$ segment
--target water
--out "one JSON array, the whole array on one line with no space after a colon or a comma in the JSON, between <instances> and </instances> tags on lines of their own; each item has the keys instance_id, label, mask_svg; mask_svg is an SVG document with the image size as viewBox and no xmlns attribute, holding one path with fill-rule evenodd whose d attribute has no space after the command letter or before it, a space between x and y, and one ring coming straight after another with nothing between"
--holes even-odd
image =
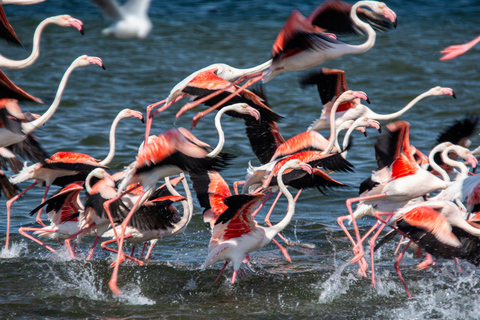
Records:
<instances>
[{"instance_id":1,"label":"water","mask_svg":"<svg viewBox=\"0 0 480 320\"><path fill-rule=\"evenodd\" d=\"M377 285L372 289L369 279L358 277L356 266L347 264L351 256L349 242L336 223L336 217L346 214L345 200L357 194L357 185L375 169L373 144L378 133L370 128L368 139L355 132L355 142L348 156L355 167L355 173L335 174L334 178L352 187L330 192L325 196L314 190L304 191L298 203L295 217L284 233L291 240L316 246L312 248L296 246L289 249L293 263L287 263L273 244L252 255L252 263L233 287L229 282L230 268L217 285L211 285L222 265L217 263L205 271L201 270L210 236L201 218L201 209L196 202L193 220L184 235L159 241L149 262L144 266L125 266L120 269L119 285L124 294L114 298L108 288L113 257L99 249L91 262L69 259L64 248L53 254L18 235L18 226L35 226L28 212L39 203L44 189L35 188L13 206L12 248L9 258L0 259L1 318L55 319L76 318L188 318L194 315L200 318L318 318L329 319L475 319L479 311L479 269L463 262L461 272L452 261L439 261L435 267L422 271L415 270L416 261L409 252L402 266L403 275L414 297L408 299L393 267L393 244L382 249L377 256ZM100 31L109 24L89 1L49 1L33 6L5 6L6 13L25 49L17 49L1 43L3 55L22 59L28 55L35 26L47 16L66 13L82 20L85 25L85 37L73 29L48 26L42 38L40 59L32 66L22 70L3 70L14 82L33 95L51 101L63 72L76 57L83 54L102 57L107 70L92 66L75 70L68 83L60 108L47 124L36 131L36 136L50 154L59 151L83 152L103 160L108 150L108 130L115 115L124 107L144 111L147 105L164 98L175 84L193 71L215 62L223 62L241 68L257 65L269 59L272 43L289 13L295 8L307 15L318 3L310 0L295 4L290 1L189 1L173 2L153 1L150 11L154 29L144 41L123 41L102 37ZM362 55L341 57L322 66L346 70L350 89L366 91L372 103L371 107L380 113L389 113L401 108L417 95L437 85L454 88L458 98L432 97L423 101L400 118L411 123L411 143L427 153L443 127L468 114L480 114L477 96L480 89L479 52L477 48L450 62L439 62L440 50L448 45L466 42L478 35L480 6L476 1L396 1L386 2L398 14L398 28L378 36L375 48ZM266 88L273 109L287 118L278 127L285 138L304 130L320 113L320 103L315 88L301 90L297 82L301 72L278 75ZM221 173L228 182L243 179L248 162L258 164L250 150L241 120L223 119L227 140L224 151L237 155L230 168ZM134 119L125 119L117 129L117 153L111 167L119 169L133 161L144 132L143 124ZM179 103L155 119L153 132L158 133L173 126L188 126L195 112L190 112L175 121ZM212 129L213 113L200 122L194 133L201 139L214 145L218 136ZM46 105L23 104L24 110L43 114ZM4 247L6 223L4 219L0 224L0 245ZM92 240L85 239L80 248L84 255ZM287 203L282 199L276 212L285 213ZM365 228L374 222L366 219L359 222ZM473 146L480 143L479 137L474 135ZM52 246L59 248L57 241L47 241Z\"/></svg>"}]
</instances>

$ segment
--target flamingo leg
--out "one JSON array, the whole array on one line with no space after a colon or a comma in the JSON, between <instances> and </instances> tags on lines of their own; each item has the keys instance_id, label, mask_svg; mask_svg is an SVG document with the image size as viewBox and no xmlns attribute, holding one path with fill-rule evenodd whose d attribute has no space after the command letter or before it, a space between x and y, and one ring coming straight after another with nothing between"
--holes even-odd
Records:
<instances>
[{"instance_id":1,"label":"flamingo leg","mask_svg":"<svg viewBox=\"0 0 480 320\"><path fill-rule=\"evenodd\" d=\"M246 181L236 181L233 183L233 187L234 189L235 195L238 195L239 194L238 190L238 186L240 185L244 185Z\"/></svg>"},{"instance_id":2,"label":"flamingo leg","mask_svg":"<svg viewBox=\"0 0 480 320\"><path fill-rule=\"evenodd\" d=\"M70 241L76 237L80 234L92 228L97 224L93 223L89 227L81 229L81 230L75 233L69 237L65 239L65 244L72 258L75 258L75 256L74 252L71 247L70 242Z\"/></svg>"},{"instance_id":3,"label":"flamingo leg","mask_svg":"<svg viewBox=\"0 0 480 320\"><path fill-rule=\"evenodd\" d=\"M44 247L54 253L57 252L53 248L47 245L46 245L38 239L26 233L26 231L34 231L51 232L53 233L58 231L58 229L52 229L36 228L22 227L20 228L19 229L19 233L25 237L30 239Z\"/></svg>"},{"instance_id":4,"label":"flamingo leg","mask_svg":"<svg viewBox=\"0 0 480 320\"><path fill-rule=\"evenodd\" d=\"M92 257L97 244L100 238L101 237L97 235L93 244L86 259L86 261L90 261Z\"/></svg>"},{"instance_id":5,"label":"flamingo leg","mask_svg":"<svg viewBox=\"0 0 480 320\"><path fill-rule=\"evenodd\" d=\"M33 184L28 187L23 191L16 195L14 197L7 201L6 205L7 209L7 222L6 239L6 243L5 247L8 251L9 245L9 237L10 223L11 211L11 207L13 203L14 202L29 190L33 188L36 184L37 186L37 182L34 182Z\"/></svg>"},{"instance_id":6,"label":"flamingo leg","mask_svg":"<svg viewBox=\"0 0 480 320\"><path fill-rule=\"evenodd\" d=\"M154 241L152 240L147 253L144 259L144 260L148 260L155 245L157 241Z\"/></svg>"},{"instance_id":7,"label":"flamingo leg","mask_svg":"<svg viewBox=\"0 0 480 320\"><path fill-rule=\"evenodd\" d=\"M272 241L273 242L276 244L286 259L287 261L291 263L292 262L290 257L286 248L281 245L277 240L273 238Z\"/></svg>"},{"instance_id":8,"label":"flamingo leg","mask_svg":"<svg viewBox=\"0 0 480 320\"><path fill-rule=\"evenodd\" d=\"M425 256L425 259L418 264L417 265L417 269L420 270L426 269L428 267L434 263L434 261L432 255L427 253Z\"/></svg>"},{"instance_id":9,"label":"flamingo leg","mask_svg":"<svg viewBox=\"0 0 480 320\"><path fill-rule=\"evenodd\" d=\"M399 255L396 260L394 264L394 267L406 291L408 297L411 297L411 295L405 282L400 270L399 264L402 259L404 254L412 241L411 239Z\"/></svg>"},{"instance_id":10,"label":"flamingo leg","mask_svg":"<svg viewBox=\"0 0 480 320\"><path fill-rule=\"evenodd\" d=\"M132 246L131 256L133 257L134 253L136 247L134 243Z\"/></svg>"},{"instance_id":11,"label":"flamingo leg","mask_svg":"<svg viewBox=\"0 0 480 320\"><path fill-rule=\"evenodd\" d=\"M193 129L197 125L199 120L205 116L207 114L216 109L237 95L248 87L259 81L263 79L264 77L262 74L261 76L251 79L235 91L225 98L213 106L204 111L199 113L192 119L191 126Z\"/></svg>"},{"instance_id":12,"label":"flamingo leg","mask_svg":"<svg viewBox=\"0 0 480 320\"><path fill-rule=\"evenodd\" d=\"M47 227L46 226L41 219L41 213L43 209L43 206L39 211L36 218L36 222L43 226L43 227ZM50 186L48 184L45 188L45 189L41 204L43 204L46 200L47 194Z\"/></svg>"},{"instance_id":13,"label":"flamingo leg","mask_svg":"<svg viewBox=\"0 0 480 320\"><path fill-rule=\"evenodd\" d=\"M228 264L228 261L225 261L224 265L221 270L220 272L213 283L214 284L218 281L221 275Z\"/></svg>"},{"instance_id":14,"label":"flamingo leg","mask_svg":"<svg viewBox=\"0 0 480 320\"><path fill-rule=\"evenodd\" d=\"M342 216L337 218L337 222L341 228L347 236L347 237L351 242L354 248L356 247L356 243L344 225L343 221L344 221L350 218L350 214L346 216ZM367 276L365 272L368 267L367 261L363 258L363 254L362 257L358 260L359 266L360 267L359 272L362 276L366 277ZM354 254L359 254L357 253L356 253L354 250Z\"/></svg>"},{"instance_id":15,"label":"flamingo leg","mask_svg":"<svg viewBox=\"0 0 480 320\"><path fill-rule=\"evenodd\" d=\"M255 211L252 212L252 217L254 218L258 213L264 205L266 202L267 201L269 200L273 193L271 190L270 192L262 201L255 210Z\"/></svg>"},{"instance_id":16,"label":"flamingo leg","mask_svg":"<svg viewBox=\"0 0 480 320\"><path fill-rule=\"evenodd\" d=\"M136 210L140 204L144 195L145 195L145 191L142 192L127 216L124 220L121 225L120 236L118 240L118 250L116 262L114 264L114 269L111 278L109 282L109 286L114 295L120 294L121 292L117 285L118 273L119 267L124 258L123 248L124 236L126 228L131 218ZM115 230L115 228L112 229Z\"/></svg>"},{"instance_id":17,"label":"flamingo leg","mask_svg":"<svg viewBox=\"0 0 480 320\"><path fill-rule=\"evenodd\" d=\"M404 238L403 234L394 252L394 254L395 256L398 252L404 239Z\"/></svg>"},{"instance_id":18,"label":"flamingo leg","mask_svg":"<svg viewBox=\"0 0 480 320\"><path fill-rule=\"evenodd\" d=\"M262 72L258 72L247 76L243 76L232 82L231 82L223 88L215 91L192 102L190 102L184 105L178 113L177 111L176 117L177 119L184 113L189 110L210 99L213 98L228 89L235 85L253 77L255 77L262 74Z\"/></svg>"},{"instance_id":19,"label":"flamingo leg","mask_svg":"<svg viewBox=\"0 0 480 320\"><path fill-rule=\"evenodd\" d=\"M140 252L140 257L142 257L144 253L146 247L147 241L144 241L144 245L143 243L141 254Z\"/></svg>"},{"instance_id":20,"label":"flamingo leg","mask_svg":"<svg viewBox=\"0 0 480 320\"><path fill-rule=\"evenodd\" d=\"M111 239L101 243L101 248L108 251L113 252L118 254L118 251L112 248L107 247L107 244L111 243L116 242L116 239ZM134 258L132 252L132 256L126 255L124 255L124 256L132 261L137 263L138 265L143 266L143 262L139 260ZM132 235L129 235L125 236L125 239L131 237L132 237Z\"/></svg>"}]
</instances>

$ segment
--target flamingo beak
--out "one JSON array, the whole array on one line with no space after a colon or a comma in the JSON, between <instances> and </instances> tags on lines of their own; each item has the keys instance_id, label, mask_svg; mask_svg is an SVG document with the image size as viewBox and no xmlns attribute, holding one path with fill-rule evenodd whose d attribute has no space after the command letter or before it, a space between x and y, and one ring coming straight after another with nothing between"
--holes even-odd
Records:
<instances>
[{"instance_id":1,"label":"flamingo beak","mask_svg":"<svg viewBox=\"0 0 480 320\"><path fill-rule=\"evenodd\" d=\"M96 57L87 56L87 60L90 64L94 64L98 65L102 67L102 69L106 70L105 66L104 66L103 62L100 58Z\"/></svg>"},{"instance_id":2,"label":"flamingo beak","mask_svg":"<svg viewBox=\"0 0 480 320\"><path fill-rule=\"evenodd\" d=\"M258 110L249 106L248 105L247 110L248 114L255 118L255 120L260 121L261 118L260 113Z\"/></svg>"},{"instance_id":3,"label":"flamingo beak","mask_svg":"<svg viewBox=\"0 0 480 320\"><path fill-rule=\"evenodd\" d=\"M375 120L370 119L366 122L368 122L369 126L374 128L378 130L380 134L381 132L381 128L379 122Z\"/></svg>"},{"instance_id":4,"label":"flamingo beak","mask_svg":"<svg viewBox=\"0 0 480 320\"><path fill-rule=\"evenodd\" d=\"M68 20L67 20L71 26L75 28L80 32L82 36L84 35L84 31L83 22L81 20L77 19L70 17L72 18L68 18Z\"/></svg>"},{"instance_id":5,"label":"flamingo beak","mask_svg":"<svg viewBox=\"0 0 480 320\"><path fill-rule=\"evenodd\" d=\"M467 161L472 167L472 172L475 173L478 162L478 161L475 156L474 156L470 153L468 153L467 156Z\"/></svg>"},{"instance_id":6,"label":"flamingo beak","mask_svg":"<svg viewBox=\"0 0 480 320\"><path fill-rule=\"evenodd\" d=\"M138 119L140 119L142 123L145 123L143 115L143 113L136 111L132 111L132 116Z\"/></svg>"},{"instance_id":7,"label":"flamingo beak","mask_svg":"<svg viewBox=\"0 0 480 320\"><path fill-rule=\"evenodd\" d=\"M395 12L389 8L385 6L383 9L383 13L385 18L391 21L395 29L397 26L397 16Z\"/></svg>"},{"instance_id":8,"label":"flamingo beak","mask_svg":"<svg viewBox=\"0 0 480 320\"><path fill-rule=\"evenodd\" d=\"M313 171L311 166L310 165L303 162L300 162L299 164L300 168L308 173L308 174L313 175Z\"/></svg>"}]
</instances>

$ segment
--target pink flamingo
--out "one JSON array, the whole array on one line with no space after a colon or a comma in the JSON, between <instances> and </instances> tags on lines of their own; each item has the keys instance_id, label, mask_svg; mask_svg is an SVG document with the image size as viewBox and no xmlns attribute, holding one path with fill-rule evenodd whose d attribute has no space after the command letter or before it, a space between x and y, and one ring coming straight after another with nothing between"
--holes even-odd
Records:
<instances>
[{"instance_id":1,"label":"pink flamingo","mask_svg":"<svg viewBox=\"0 0 480 320\"><path fill-rule=\"evenodd\" d=\"M21 69L27 67L31 65L36 61L39 56L40 52L40 38L43 31L46 26L50 24L56 24L62 27L75 27L83 36L83 23L79 20L72 17L68 15L61 15L57 16L50 17L42 21L37 27L34 34L33 39L33 47L30 56L22 60L12 60L0 55L0 67L4 67L12 69Z\"/></svg>"},{"instance_id":2,"label":"pink flamingo","mask_svg":"<svg viewBox=\"0 0 480 320\"><path fill-rule=\"evenodd\" d=\"M309 68L319 65L328 60L335 59L347 54L361 54L371 49L375 42L376 34L371 25L359 19L357 12L360 7L365 7L371 10L373 15L387 19L396 27L396 14L383 3L374 1L359 1L352 6L350 12L350 18L356 28L367 35L367 39L363 44L357 45L350 45L337 40L333 35L324 33L321 28L313 24L316 20L315 17L316 13L308 18L304 17L298 10L294 10L287 19L282 29L274 42L272 50L272 61L270 66L259 76L251 79L234 92L214 106L195 117L193 121L197 121L206 114L254 83L261 80L267 82L280 73L303 70Z\"/></svg>"},{"instance_id":3,"label":"pink flamingo","mask_svg":"<svg viewBox=\"0 0 480 320\"><path fill-rule=\"evenodd\" d=\"M328 129L330 126L332 107L335 98L348 89L345 76L345 72L341 70L334 70L324 68L311 73L304 77L301 81L302 85L317 85L318 90L323 104L323 108L320 118L314 121L307 130L321 130ZM404 114L420 101L425 98L431 96L435 96L448 95L456 97L452 89L437 86L419 95L410 102L403 108L391 114L378 114L366 106L361 104L359 100L347 102L340 105L334 113L335 125L338 126L345 121L353 119L354 120L363 117L379 121L388 121L396 119Z\"/></svg>"},{"instance_id":4,"label":"pink flamingo","mask_svg":"<svg viewBox=\"0 0 480 320\"><path fill-rule=\"evenodd\" d=\"M209 246L209 252L202 269L204 269L216 262L222 260L226 260L225 264L217 278L217 280L230 260L233 264L233 270L232 283L234 283L239 269L244 259L249 260L249 253L265 246L280 232L289 224L295 212L295 204L292 196L286 188L282 180L282 176L285 170L290 169L299 169L311 174L312 168L299 160L291 160L285 164L279 173L279 184L280 188L287 198L288 202L288 211L284 218L274 226L265 228L257 225L251 216L251 212L255 205L263 198L264 194L260 193L256 193L243 195L236 195L224 198L219 204L223 206L218 209L223 211L216 220Z\"/></svg>"},{"instance_id":5,"label":"pink flamingo","mask_svg":"<svg viewBox=\"0 0 480 320\"><path fill-rule=\"evenodd\" d=\"M44 183L46 186L42 200L42 204L45 200L49 189L52 184L63 186L76 181L83 181L92 170L98 167L105 168L113 159L115 151L115 131L119 121L124 118L129 118L134 117L143 120L143 115L139 112L128 109L124 109L117 115L112 124L110 131L110 151L104 160L100 161L86 154L71 152L58 152L53 155L42 163L37 163L23 169L20 173L11 177L11 182L15 184L31 179L35 179L35 182L19 194L7 202L7 249L8 247L9 227L11 206L15 201L38 183ZM45 227L41 219L41 209L35 219L38 223Z\"/></svg>"},{"instance_id":6,"label":"pink flamingo","mask_svg":"<svg viewBox=\"0 0 480 320\"><path fill-rule=\"evenodd\" d=\"M79 230L78 219L80 211L83 211L84 207L80 199L80 194L84 187L83 188L84 183L80 181L69 184L53 196L31 211L30 215L34 214L40 209L45 206L47 206L47 212L50 223L50 225L42 228L26 227L20 227L18 232L22 235L30 239L51 251L55 253L55 249L45 244L38 239L26 233L28 231L34 231L34 234L52 239L59 238L66 238Z\"/></svg>"},{"instance_id":7,"label":"pink flamingo","mask_svg":"<svg viewBox=\"0 0 480 320\"><path fill-rule=\"evenodd\" d=\"M117 285L118 269L121 262L124 259L123 248L124 233L132 216L140 205L150 196L157 181L162 178L184 172L204 170L215 170L222 167L226 164L227 155L223 154L213 157L209 157L207 151L203 148L194 143L186 137L177 129L171 129L159 135L154 141L146 145L138 154L135 161L126 169L125 176L119 186L117 198L121 197L125 192L130 192L126 189L130 184L139 182L143 188L138 198L121 224L120 234L117 238L118 248L118 253L111 279L109 283L110 288L115 295L121 292ZM108 208L108 204L103 205Z\"/></svg>"},{"instance_id":8,"label":"pink flamingo","mask_svg":"<svg viewBox=\"0 0 480 320\"><path fill-rule=\"evenodd\" d=\"M445 54L439 59L442 61L449 60L461 55L462 55L472 48L477 44L480 42L480 35L478 36L472 40L466 43L458 45L453 45L446 48L441 51L439 52L443 54Z\"/></svg>"}]
</instances>

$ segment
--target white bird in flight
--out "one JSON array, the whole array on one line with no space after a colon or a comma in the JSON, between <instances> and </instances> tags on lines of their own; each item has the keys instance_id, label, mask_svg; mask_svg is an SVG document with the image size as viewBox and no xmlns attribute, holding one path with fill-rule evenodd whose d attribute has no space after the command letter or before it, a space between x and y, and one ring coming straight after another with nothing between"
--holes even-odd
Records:
<instances>
[{"instance_id":1,"label":"white bird in flight","mask_svg":"<svg viewBox=\"0 0 480 320\"><path fill-rule=\"evenodd\" d=\"M148 11L151 0L128 0L122 6L116 0L91 0L102 9L106 17L115 21L111 26L103 30L101 33L107 36L113 36L122 39L145 38L149 33L152 27L151 21L148 16Z\"/></svg>"}]
</instances>

